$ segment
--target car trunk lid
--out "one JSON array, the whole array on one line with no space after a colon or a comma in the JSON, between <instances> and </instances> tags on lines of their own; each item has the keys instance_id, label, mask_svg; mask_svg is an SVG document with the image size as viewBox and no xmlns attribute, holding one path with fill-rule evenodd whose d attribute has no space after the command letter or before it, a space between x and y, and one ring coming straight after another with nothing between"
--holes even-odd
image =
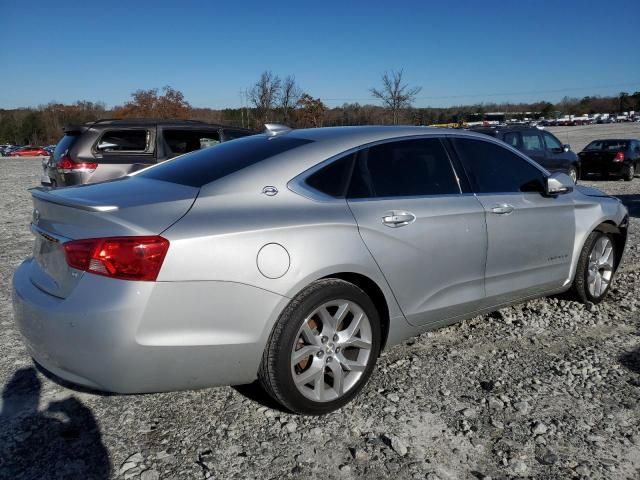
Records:
<instances>
[{"instance_id":1,"label":"car trunk lid","mask_svg":"<svg viewBox=\"0 0 640 480\"><path fill-rule=\"evenodd\" d=\"M63 244L69 240L121 236L157 235L179 220L192 206L199 192L198 188L149 179L137 178L133 176L102 183L55 190L37 188L31 190L34 206L32 229L35 239L30 277L32 282L42 290L52 295L64 298L72 291L83 272L70 268L66 263Z\"/></svg>"}]
</instances>

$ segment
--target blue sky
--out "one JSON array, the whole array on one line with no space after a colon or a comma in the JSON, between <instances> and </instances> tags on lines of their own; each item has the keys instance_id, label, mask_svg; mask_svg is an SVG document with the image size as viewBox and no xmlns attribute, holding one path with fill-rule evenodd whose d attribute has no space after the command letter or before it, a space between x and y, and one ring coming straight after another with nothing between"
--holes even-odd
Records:
<instances>
[{"instance_id":1,"label":"blue sky","mask_svg":"<svg viewBox=\"0 0 640 480\"><path fill-rule=\"evenodd\" d=\"M404 68L406 82L424 87L415 106L442 106L481 102L558 100L562 97L640 91L640 4L639 0L577 1L407 1L288 1L215 1L113 0L109 2L2 0L2 26L0 30L0 107L34 106L52 101L71 102L78 100L104 101L109 106L123 103L135 89L171 86L182 91L193 106L217 108L240 105L240 90L249 87L265 69L282 76L293 74L303 89L333 107L349 100L373 104L368 88L378 85L382 71Z\"/></svg>"}]
</instances>

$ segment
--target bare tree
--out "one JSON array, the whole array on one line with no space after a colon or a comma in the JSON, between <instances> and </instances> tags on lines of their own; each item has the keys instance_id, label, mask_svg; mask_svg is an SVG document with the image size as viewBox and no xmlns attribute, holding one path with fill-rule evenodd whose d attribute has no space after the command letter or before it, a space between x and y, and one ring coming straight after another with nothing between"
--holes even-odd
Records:
<instances>
[{"instance_id":1,"label":"bare tree","mask_svg":"<svg viewBox=\"0 0 640 480\"><path fill-rule=\"evenodd\" d=\"M296 83L295 76L289 74L282 83L279 105L282 112L284 124L288 124L290 119L290 114L293 109L296 106L302 95L302 91Z\"/></svg>"},{"instance_id":2,"label":"bare tree","mask_svg":"<svg viewBox=\"0 0 640 480\"><path fill-rule=\"evenodd\" d=\"M270 71L265 71L261 74L260 78L248 92L249 101L254 105L259 120L268 123L270 114L280 98L281 88L281 79Z\"/></svg>"},{"instance_id":3,"label":"bare tree","mask_svg":"<svg viewBox=\"0 0 640 480\"><path fill-rule=\"evenodd\" d=\"M417 95L422 89L422 87L410 87L406 84L402 84L403 70L397 71L385 72L382 77L382 89L371 88L370 91L373 96L381 100L385 106L391 110L393 115L393 124L396 125L399 123L399 113L402 108L409 107Z\"/></svg>"}]
</instances>

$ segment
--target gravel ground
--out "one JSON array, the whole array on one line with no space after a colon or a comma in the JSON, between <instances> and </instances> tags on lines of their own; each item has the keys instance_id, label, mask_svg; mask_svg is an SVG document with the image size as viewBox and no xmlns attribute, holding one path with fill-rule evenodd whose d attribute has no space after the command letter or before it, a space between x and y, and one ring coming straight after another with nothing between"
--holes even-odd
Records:
<instances>
[{"instance_id":1,"label":"gravel ground","mask_svg":"<svg viewBox=\"0 0 640 480\"><path fill-rule=\"evenodd\" d=\"M102 395L70 388L34 369L12 321L10 294L11 272L31 250L32 238L28 230L31 206L26 188L38 183L40 161L3 158L0 184L0 380L4 388L0 408L0 478L140 478L144 480L198 478L345 478L493 479L510 478L640 478L640 301L638 294L640 283L640 177L633 181L586 182L635 204L626 256L609 299L603 305L587 307L565 298L538 299L424 335L385 351L370 382L356 400L339 412L322 417L299 417L279 411L253 387L229 388L136 396Z\"/></svg>"}]
</instances>

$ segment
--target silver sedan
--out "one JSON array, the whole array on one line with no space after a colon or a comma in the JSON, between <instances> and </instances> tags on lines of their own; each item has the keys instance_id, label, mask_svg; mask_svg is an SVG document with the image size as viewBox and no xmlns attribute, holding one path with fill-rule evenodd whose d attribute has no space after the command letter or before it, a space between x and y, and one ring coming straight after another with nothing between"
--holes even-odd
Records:
<instances>
[{"instance_id":1,"label":"silver sedan","mask_svg":"<svg viewBox=\"0 0 640 480\"><path fill-rule=\"evenodd\" d=\"M490 137L469 132L415 127L348 127L302 130L271 128L265 134L236 140L170 160L115 181L52 191L33 189L35 250L15 271L13 297L16 322L35 361L61 378L92 388L123 393L151 392L249 383L257 380L283 406L298 413L320 414L337 409L355 397L368 380L381 349L423 332L535 297L571 290L579 301L598 303L605 297L621 259L627 235L628 214L621 202L599 191L575 185L565 174L551 174L518 151Z\"/></svg>"}]
</instances>

